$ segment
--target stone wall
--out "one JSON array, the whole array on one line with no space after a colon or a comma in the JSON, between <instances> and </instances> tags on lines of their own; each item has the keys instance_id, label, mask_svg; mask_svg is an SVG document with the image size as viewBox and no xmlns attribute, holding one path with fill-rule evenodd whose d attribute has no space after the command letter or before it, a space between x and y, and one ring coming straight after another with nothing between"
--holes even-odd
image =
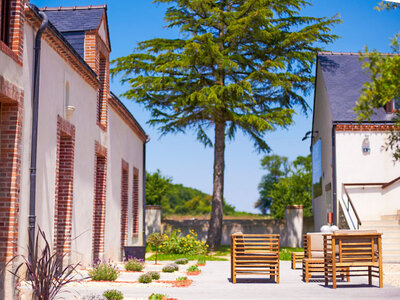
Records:
<instances>
[{"instance_id":1,"label":"stone wall","mask_svg":"<svg viewBox=\"0 0 400 300\"><path fill-rule=\"evenodd\" d=\"M230 245L230 235L239 231L245 234L280 234L280 244L284 247L302 247L302 236L307 232L314 231L313 217L303 218L302 207L291 207L286 209L286 219L282 220L268 219L270 220L258 219L224 219L223 222L222 245ZM189 219L191 220L162 220L161 227L162 232L180 229L183 235L187 235L192 228L197 233L200 240L206 241L209 224L209 220Z\"/></svg>"}]
</instances>

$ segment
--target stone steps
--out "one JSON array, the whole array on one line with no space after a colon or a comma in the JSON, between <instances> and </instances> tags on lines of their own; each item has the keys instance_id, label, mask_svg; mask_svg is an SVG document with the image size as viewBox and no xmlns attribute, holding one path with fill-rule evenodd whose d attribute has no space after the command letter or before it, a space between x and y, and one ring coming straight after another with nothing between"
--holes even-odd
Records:
<instances>
[{"instance_id":1,"label":"stone steps","mask_svg":"<svg viewBox=\"0 0 400 300\"><path fill-rule=\"evenodd\" d=\"M400 210L398 210L396 215L389 215L381 216L381 220L368 220L362 221L362 226L361 224L360 230L376 230L382 234L383 262L388 263L400 263Z\"/></svg>"}]
</instances>

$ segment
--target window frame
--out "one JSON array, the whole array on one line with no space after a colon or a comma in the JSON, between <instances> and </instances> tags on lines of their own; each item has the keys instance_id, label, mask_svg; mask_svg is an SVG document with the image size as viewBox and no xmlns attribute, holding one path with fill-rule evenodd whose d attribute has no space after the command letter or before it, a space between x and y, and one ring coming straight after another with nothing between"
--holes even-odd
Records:
<instances>
[{"instance_id":1,"label":"window frame","mask_svg":"<svg viewBox=\"0 0 400 300\"><path fill-rule=\"evenodd\" d=\"M0 22L0 41L1 41L8 46L10 46L10 39L11 19L11 4L10 0L1 0L1 4L0 15L1 15Z\"/></svg>"}]
</instances>

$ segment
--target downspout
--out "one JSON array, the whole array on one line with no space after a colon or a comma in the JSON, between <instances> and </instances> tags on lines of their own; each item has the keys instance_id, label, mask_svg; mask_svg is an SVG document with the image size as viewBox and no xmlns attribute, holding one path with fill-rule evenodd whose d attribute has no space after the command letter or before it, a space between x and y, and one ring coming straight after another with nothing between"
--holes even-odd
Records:
<instances>
[{"instance_id":1,"label":"downspout","mask_svg":"<svg viewBox=\"0 0 400 300\"><path fill-rule=\"evenodd\" d=\"M146 245L146 223L145 219L146 213L146 142L147 144L150 140L150 136L146 136L146 140L143 144L143 169L142 173L143 171L142 177L143 175L143 192L142 190L143 196L143 222L142 237L142 241L144 248Z\"/></svg>"},{"instance_id":2,"label":"downspout","mask_svg":"<svg viewBox=\"0 0 400 300\"><path fill-rule=\"evenodd\" d=\"M336 136L335 138L336 130L336 125L335 123L332 127L332 189L333 219L333 224L337 226L338 224L337 219L338 221L337 206L337 192L336 187L337 189L336 174Z\"/></svg>"},{"instance_id":3,"label":"downspout","mask_svg":"<svg viewBox=\"0 0 400 300\"><path fill-rule=\"evenodd\" d=\"M48 25L48 19L45 13L39 11L38 13L43 19L40 27L36 34L35 40L34 53L34 66L33 81L32 104L32 131L31 154L30 179L30 193L29 216L29 236L33 244L35 240L35 227L36 215L35 211L36 199L36 178L37 156L38 123L39 95L40 71L41 38L44 31Z\"/></svg>"}]
</instances>

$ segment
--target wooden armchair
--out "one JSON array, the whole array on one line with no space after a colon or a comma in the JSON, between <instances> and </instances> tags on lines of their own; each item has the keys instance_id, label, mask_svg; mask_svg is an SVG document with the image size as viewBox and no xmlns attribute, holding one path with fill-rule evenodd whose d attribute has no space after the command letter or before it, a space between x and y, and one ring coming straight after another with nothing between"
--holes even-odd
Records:
<instances>
[{"instance_id":1,"label":"wooden armchair","mask_svg":"<svg viewBox=\"0 0 400 300\"><path fill-rule=\"evenodd\" d=\"M269 275L272 280L276 279L276 283L279 283L279 234L243 234L233 234L231 237L231 278L233 283L236 283L236 275Z\"/></svg>"},{"instance_id":2,"label":"wooden armchair","mask_svg":"<svg viewBox=\"0 0 400 300\"><path fill-rule=\"evenodd\" d=\"M329 279L332 279L333 288L336 289L336 271L341 268L346 268L350 269L348 276L368 276L369 285L372 285L372 277L379 277L379 287L383 288L382 263L382 253L381 234L374 231L361 231L363 230L351 231L343 230L333 232L333 235L324 235L324 274L325 284L327 287Z\"/></svg>"},{"instance_id":3,"label":"wooden armchair","mask_svg":"<svg viewBox=\"0 0 400 300\"><path fill-rule=\"evenodd\" d=\"M324 274L324 252L323 233L319 232L315 233L309 233L304 236L303 245L304 243L304 256L302 268L303 281L308 282L310 278L314 275L318 275L323 276Z\"/></svg>"}]
</instances>

